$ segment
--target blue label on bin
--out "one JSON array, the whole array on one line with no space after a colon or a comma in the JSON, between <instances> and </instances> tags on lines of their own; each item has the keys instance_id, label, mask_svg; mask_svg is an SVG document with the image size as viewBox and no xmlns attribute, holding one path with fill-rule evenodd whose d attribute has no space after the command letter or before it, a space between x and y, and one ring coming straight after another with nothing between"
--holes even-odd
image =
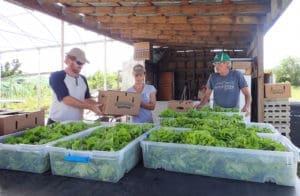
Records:
<instances>
[{"instance_id":1,"label":"blue label on bin","mask_svg":"<svg viewBox=\"0 0 300 196\"><path fill-rule=\"evenodd\" d=\"M79 156L75 156L68 154L70 155L66 155L64 158L65 161L73 162L88 163L90 160L90 158L88 157Z\"/></svg>"}]
</instances>

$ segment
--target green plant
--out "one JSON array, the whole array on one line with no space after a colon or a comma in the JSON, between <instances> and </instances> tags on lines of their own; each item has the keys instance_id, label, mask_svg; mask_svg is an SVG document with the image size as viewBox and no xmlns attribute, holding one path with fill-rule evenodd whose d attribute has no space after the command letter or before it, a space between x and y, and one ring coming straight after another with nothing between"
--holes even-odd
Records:
<instances>
[{"instance_id":1,"label":"green plant","mask_svg":"<svg viewBox=\"0 0 300 196\"><path fill-rule=\"evenodd\" d=\"M289 57L287 58L286 58L281 61L279 66L275 67L274 72L274 73L276 76L276 82L289 82L293 85L300 85L300 59L298 58L293 57Z\"/></svg>"},{"instance_id":2,"label":"green plant","mask_svg":"<svg viewBox=\"0 0 300 196\"><path fill-rule=\"evenodd\" d=\"M87 78L89 87L91 89L99 89L103 88L104 84L104 73L99 71L93 75ZM118 78L118 74L116 73L108 73L107 76L107 89L115 90L119 90L118 87L118 82L120 82Z\"/></svg>"},{"instance_id":3,"label":"green plant","mask_svg":"<svg viewBox=\"0 0 300 196\"><path fill-rule=\"evenodd\" d=\"M17 59L13 59L11 62L7 62L3 65L4 66L0 65L1 67L1 77L3 78L11 76L19 75L23 72L19 70L19 69L22 63Z\"/></svg>"},{"instance_id":4,"label":"green plant","mask_svg":"<svg viewBox=\"0 0 300 196\"><path fill-rule=\"evenodd\" d=\"M294 100L300 100L300 86L291 86L291 98Z\"/></svg>"}]
</instances>

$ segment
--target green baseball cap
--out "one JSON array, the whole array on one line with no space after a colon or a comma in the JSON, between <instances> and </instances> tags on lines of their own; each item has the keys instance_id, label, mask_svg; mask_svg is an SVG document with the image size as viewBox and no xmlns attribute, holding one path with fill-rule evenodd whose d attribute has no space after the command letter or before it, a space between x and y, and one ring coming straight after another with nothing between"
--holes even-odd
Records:
<instances>
[{"instance_id":1,"label":"green baseball cap","mask_svg":"<svg viewBox=\"0 0 300 196\"><path fill-rule=\"evenodd\" d=\"M217 54L216 55L213 60L213 64L217 63L230 61L230 56L225 52L220 52Z\"/></svg>"}]
</instances>

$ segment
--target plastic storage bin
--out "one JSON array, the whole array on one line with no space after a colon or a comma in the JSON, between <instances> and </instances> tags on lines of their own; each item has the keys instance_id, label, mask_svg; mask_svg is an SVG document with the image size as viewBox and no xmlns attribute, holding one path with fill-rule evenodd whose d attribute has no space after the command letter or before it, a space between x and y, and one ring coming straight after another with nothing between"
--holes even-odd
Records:
<instances>
[{"instance_id":1,"label":"plastic storage bin","mask_svg":"<svg viewBox=\"0 0 300 196\"><path fill-rule=\"evenodd\" d=\"M272 124L266 123L250 122L246 122L246 127L258 126L260 128L267 128L271 130L273 132L271 133L261 133L263 132L256 133L260 136L266 136L270 134L281 135L281 133L276 129L275 128Z\"/></svg>"},{"instance_id":2,"label":"plastic storage bin","mask_svg":"<svg viewBox=\"0 0 300 196\"><path fill-rule=\"evenodd\" d=\"M266 123L250 122L244 122L246 126L247 127L258 126L256 127L262 128L266 128L270 129L272 133L268 133L258 132L257 134L260 136L265 136L266 134L266 136L270 134L280 135L281 133L276 129L275 128L272 124ZM160 124L165 120L174 120L177 118L159 118Z\"/></svg>"},{"instance_id":3,"label":"plastic storage bin","mask_svg":"<svg viewBox=\"0 0 300 196\"><path fill-rule=\"evenodd\" d=\"M48 170L49 170L50 166L49 160L49 156L45 147L47 145L38 145L18 144L14 145L10 144L2 144L7 137L3 138L1 136L0 143L1 141L0 148L0 167L1 169L5 169L23 171L37 173L42 173ZM10 134L13 135L19 135L24 133L20 132L15 134Z\"/></svg>"},{"instance_id":4,"label":"plastic storage bin","mask_svg":"<svg viewBox=\"0 0 300 196\"><path fill-rule=\"evenodd\" d=\"M286 137L279 135L269 135L269 137L282 143L286 146L288 152L280 152L260 150L230 148L205 146L182 144L166 143L143 141L141 143L144 165L147 168L159 169L160 168L170 171L224 178L249 181L264 183L265 182L271 182L279 185L294 186L297 178L297 164L299 157L299 151Z\"/></svg>"},{"instance_id":5,"label":"plastic storage bin","mask_svg":"<svg viewBox=\"0 0 300 196\"><path fill-rule=\"evenodd\" d=\"M142 156L141 152L140 141L145 139L147 132L146 132L131 142L119 151L112 152L104 151L86 151L72 150L59 147L54 147L55 143L48 147L50 154L50 158L51 168L52 174L57 175L88 179L102 181L113 182L117 182L123 177L125 173L129 171L140 161ZM93 132L84 132L79 135L63 140L63 141L75 138L79 138L86 137Z\"/></svg>"},{"instance_id":6,"label":"plastic storage bin","mask_svg":"<svg viewBox=\"0 0 300 196\"><path fill-rule=\"evenodd\" d=\"M11 134L0 137L0 169L5 169L23 171L28 172L39 173L43 173L50 169L50 165L49 154L46 147L48 145L55 142L54 141L41 145L19 144L5 144L3 143L8 137L13 136L20 136L24 135L25 131L24 131ZM98 127L94 127L83 131L92 131ZM71 136L73 136L80 133L76 133ZM60 139L55 141L63 140L63 138ZM70 137L69 135L64 138Z\"/></svg>"}]
</instances>

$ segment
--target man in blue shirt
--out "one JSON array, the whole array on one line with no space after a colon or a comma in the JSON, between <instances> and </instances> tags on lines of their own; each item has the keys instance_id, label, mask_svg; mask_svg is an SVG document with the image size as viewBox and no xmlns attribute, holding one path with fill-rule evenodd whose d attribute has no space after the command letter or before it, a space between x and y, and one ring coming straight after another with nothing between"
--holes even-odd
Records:
<instances>
[{"instance_id":1,"label":"man in blue shirt","mask_svg":"<svg viewBox=\"0 0 300 196\"><path fill-rule=\"evenodd\" d=\"M195 108L200 108L204 106L208 101L213 90L214 104L226 108L238 108L238 104L240 91L244 94L245 98L245 104L241 111L246 113L246 116L250 114L251 95L246 81L242 73L236 70L230 70L230 59L229 55L225 52L219 52L214 58L213 63L215 67L216 73L211 74L208 80L207 85L207 89L205 95L201 101Z\"/></svg>"},{"instance_id":2,"label":"man in blue shirt","mask_svg":"<svg viewBox=\"0 0 300 196\"><path fill-rule=\"evenodd\" d=\"M68 66L63 70L54 72L51 74L49 82L53 92L52 103L47 124L50 124L54 122L73 121L79 121L83 119L83 109L88 109L94 112L99 115L101 115L101 112L99 108L99 104L94 100L91 97L89 89L86 78L80 74L80 72L84 64L89 62L86 58L84 53L81 49L77 48L72 48L66 55L65 60L65 64Z\"/></svg>"}]
</instances>

